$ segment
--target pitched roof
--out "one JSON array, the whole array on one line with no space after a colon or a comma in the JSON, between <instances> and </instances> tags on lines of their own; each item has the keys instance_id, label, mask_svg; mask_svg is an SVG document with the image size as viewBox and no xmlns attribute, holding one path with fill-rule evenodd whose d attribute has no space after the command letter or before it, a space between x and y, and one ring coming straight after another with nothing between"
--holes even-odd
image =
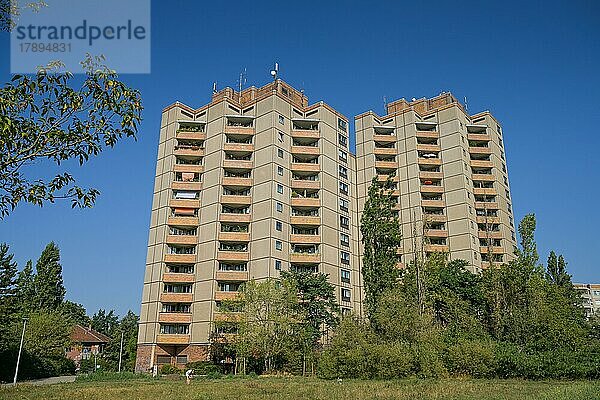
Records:
<instances>
[{"instance_id":1,"label":"pitched roof","mask_svg":"<svg viewBox=\"0 0 600 400\"><path fill-rule=\"evenodd\" d=\"M108 343L111 339L105 335L90 328L83 327L77 323L73 328L71 336L71 341L78 343Z\"/></svg>"}]
</instances>

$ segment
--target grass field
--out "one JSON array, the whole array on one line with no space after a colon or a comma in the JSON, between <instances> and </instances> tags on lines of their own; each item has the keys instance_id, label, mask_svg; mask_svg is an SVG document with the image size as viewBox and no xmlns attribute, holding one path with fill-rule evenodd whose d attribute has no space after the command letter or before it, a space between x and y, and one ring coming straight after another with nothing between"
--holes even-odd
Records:
<instances>
[{"instance_id":1,"label":"grass field","mask_svg":"<svg viewBox=\"0 0 600 400\"><path fill-rule=\"evenodd\" d=\"M0 399L13 400L19 399L54 400L148 400L273 399L403 399L419 400L432 399L439 400L454 399L503 400L522 399L567 400L587 400L600 399L600 382L581 381L569 382L558 381L542 382L514 380L460 380L456 379L426 380L413 379L390 381L369 381L347 380L341 383L310 378L260 378L220 379L195 379L189 387L181 380L158 379L137 379L117 381L92 381L44 386L34 386L22 385L15 388L0 388Z\"/></svg>"}]
</instances>

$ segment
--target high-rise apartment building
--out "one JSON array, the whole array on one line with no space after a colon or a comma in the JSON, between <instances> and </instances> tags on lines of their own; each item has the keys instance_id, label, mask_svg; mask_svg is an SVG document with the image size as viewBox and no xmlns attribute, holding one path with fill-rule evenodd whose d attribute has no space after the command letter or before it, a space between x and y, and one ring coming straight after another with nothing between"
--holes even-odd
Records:
<instances>
[{"instance_id":1,"label":"high-rise apartment building","mask_svg":"<svg viewBox=\"0 0 600 400\"><path fill-rule=\"evenodd\" d=\"M354 190L356 186L355 159L349 150L349 123L345 117L323 102L309 105L305 95L279 80L260 88L251 87L240 92L227 88L214 94L211 103L197 109L176 103L164 109L162 116L146 268L139 328L137 370L144 371L155 365L174 363L179 365L205 358L214 321L229 317L220 310L220 301L235 298L239 287L244 281L279 277L280 270L296 269L326 273L336 289L337 299L343 310L360 313L361 300L358 252L358 222Z\"/></svg>"},{"instance_id":2,"label":"high-rise apartment building","mask_svg":"<svg viewBox=\"0 0 600 400\"><path fill-rule=\"evenodd\" d=\"M600 313L600 284L596 284L574 283L574 287L580 294L583 301L582 305L585 313L586 317L589 318Z\"/></svg>"},{"instance_id":3,"label":"high-rise apartment building","mask_svg":"<svg viewBox=\"0 0 600 400\"><path fill-rule=\"evenodd\" d=\"M349 124L345 117L323 102L310 105L306 96L278 79L260 88L251 87L240 92L227 88L214 94L211 102L197 110L177 102L163 110L138 340L137 371L143 371L160 364L181 364L206 358L211 333L217 321L230 318L220 307L220 301L234 298L242 282L280 277L280 271L292 269L327 273L343 312L362 313L362 282L360 270L359 220L372 179L393 176L403 237L402 262L409 262L416 250L447 252L450 259L465 259L474 273L492 263L508 262L513 256L515 232L501 126L488 111L471 116L451 94L408 102L403 99L388 104L385 117L368 112L355 117L356 157L349 151Z\"/></svg>"},{"instance_id":4,"label":"high-rise apartment building","mask_svg":"<svg viewBox=\"0 0 600 400\"><path fill-rule=\"evenodd\" d=\"M402 262L408 262L417 254L439 251L448 253L450 259L466 259L472 271L477 272L492 262L500 263L509 261L513 256L515 241L515 231L501 125L488 111L470 116L461 104L449 93L443 93L435 98L409 101L403 99L387 104L387 115L380 116L370 111L355 117L357 174L357 199L359 213L363 208L371 182L374 177L384 181L392 174L402 231Z\"/></svg>"}]
</instances>

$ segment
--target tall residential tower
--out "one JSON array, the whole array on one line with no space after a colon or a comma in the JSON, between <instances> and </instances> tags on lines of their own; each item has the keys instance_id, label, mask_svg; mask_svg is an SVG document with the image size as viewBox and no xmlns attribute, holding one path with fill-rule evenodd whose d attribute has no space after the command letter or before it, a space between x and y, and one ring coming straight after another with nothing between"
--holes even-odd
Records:
<instances>
[{"instance_id":1,"label":"tall residential tower","mask_svg":"<svg viewBox=\"0 0 600 400\"><path fill-rule=\"evenodd\" d=\"M309 105L306 96L278 79L260 88L251 87L240 92L227 88L214 94L211 103L196 110L177 102L164 110L162 117L138 343L137 371L143 371L160 364L183 364L205 358L214 321L228 318L228 314L221 311L219 302L235 297L241 283L253 279L279 278L280 270L306 270L326 273L336 289L338 302L345 311L361 312L361 292L359 288L357 211L354 192L356 187L355 158L349 151L348 120L324 102Z\"/></svg>"}]
</instances>

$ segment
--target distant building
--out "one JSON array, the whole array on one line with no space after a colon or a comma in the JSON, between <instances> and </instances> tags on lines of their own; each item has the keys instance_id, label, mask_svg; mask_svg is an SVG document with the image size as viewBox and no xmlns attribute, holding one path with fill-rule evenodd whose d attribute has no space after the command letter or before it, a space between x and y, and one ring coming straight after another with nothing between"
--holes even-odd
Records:
<instances>
[{"instance_id":1,"label":"distant building","mask_svg":"<svg viewBox=\"0 0 600 400\"><path fill-rule=\"evenodd\" d=\"M83 360L88 359L103 352L104 348L110 340L110 338L103 334L94 330L89 327L84 327L80 325L74 325L71 337L72 345L66 354L67 358L73 360L78 367L82 359Z\"/></svg>"},{"instance_id":2,"label":"distant building","mask_svg":"<svg viewBox=\"0 0 600 400\"><path fill-rule=\"evenodd\" d=\"M578 291L581 295L583 300L583 305L586 315L588 318L600 312L600 284L591 284L575 283L574 286Z\"/></svg>"}]
</instances>

